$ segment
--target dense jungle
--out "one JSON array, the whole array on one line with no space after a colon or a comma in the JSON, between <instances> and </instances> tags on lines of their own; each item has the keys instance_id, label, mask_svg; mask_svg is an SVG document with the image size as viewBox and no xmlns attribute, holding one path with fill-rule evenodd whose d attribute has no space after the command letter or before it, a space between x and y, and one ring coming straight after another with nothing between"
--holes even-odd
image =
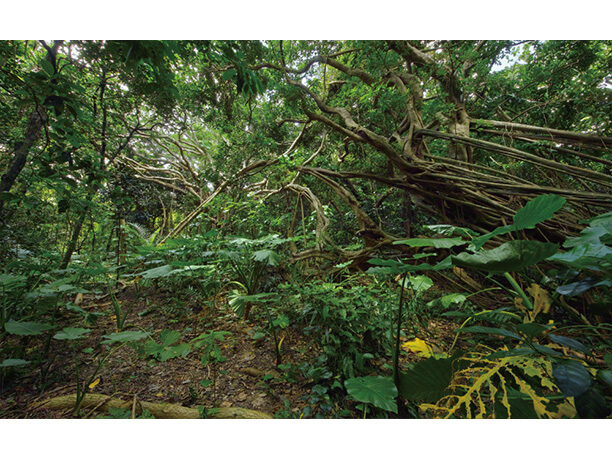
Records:
<instances>
[{"instance_id":1,"label":"dense jungle","mask_svg":"<svg viewBox=\"0 0 612 459\"><path fill-rule=\"evenodd\" d=\"M221 419L598 419L612 416L612 41L534 40L281 41L277 40L3 40L0 51L0 419L120 419L124 418Z\"/></svg>"}]
</instances>

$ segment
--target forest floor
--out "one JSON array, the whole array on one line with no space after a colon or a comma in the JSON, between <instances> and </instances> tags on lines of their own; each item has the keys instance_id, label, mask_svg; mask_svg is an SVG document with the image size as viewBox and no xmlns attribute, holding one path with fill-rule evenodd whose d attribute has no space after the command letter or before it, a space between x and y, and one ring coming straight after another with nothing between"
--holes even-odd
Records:
<instances>
[{"instance_id":1,"label":"forest floor","mask_svg":"<svg viewBox=\"0 0 612 459\"><path fill-rule=\"evenodd\" d=\"M179 343L188 341L207 331L229 331L224 340L217 342L225 361L203 365L201 352L194 350L186 356L159 361L149 356L140 355L135 346L125 345L112 354L99 369L89 392L130 401L167 403L185 407L210 409L235 407L253 410L281 418L300 417L312 394L313 381L300 376L288 377L288 372L278 369L275 360L274 341L270 335L255 340L254 332L266 323L255 316L250 322L239 319L226 305L226 299L219 295L214 308L202 308L192 304L185 304L180 315L170 309L174 295L147 288L138 293L131 286L116 294L122 306L133 305L126 322L126 330L145 330L158 340L161 330L175 330L183 333ZM75 365L79 366L81 381L87 381L106 354L92 355L79 352L76 363L70 346L64 341L49 339L49 360L29 372L22 368L14 378L3 378L0 388L0 418L8 419L41 418L72 418L71 410L52 410L36 406L40 402L64 395L75 394L77 385ZM78 342L78 350L96 346L103 336L117 331L110 297L85 295L79 305L84 311L104 313L91 328L92 332ZM313 362L321 351L298 327L290 326L282 331L282 363L293 364L293 369L305 362ZM455 338L456 323L434 318L426 326L431 340L446 348ZM374 374L389 373L390 359L380 359L369 362ZM74 319L59 319L60 326L84 327L82 322ZM401 365L420 358L415 353L402 352ZM98 417L101 413L83 410L79 417ZM32 346L36 337L14 337L9 339L28 340L27 345ZM347 401L343 409L355 404ZM358 416L358 410L351 410Z\"/></svg>"}]
</instances>

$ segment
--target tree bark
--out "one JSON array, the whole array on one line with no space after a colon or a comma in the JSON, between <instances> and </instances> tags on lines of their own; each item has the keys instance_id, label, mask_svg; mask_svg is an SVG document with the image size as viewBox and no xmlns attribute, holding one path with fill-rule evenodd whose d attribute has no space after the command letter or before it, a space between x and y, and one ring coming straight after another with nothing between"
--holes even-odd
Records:
<instances>
[{"instance_id":1,"label":"tree bark","mask_svg":"<svg viewBox=\"0 0 612 459\"><path fill-rule=\"evenodd\" d=\"M31 114L23 141L18 143L15 149L13 159L7 171L0 180L0 192L9 192L26 164L29 151L40 136L43 124L46 120L46 115L40 106ZM0 212L2 212L4 201L0 199Z\"/></svg>"},{"instance_id":2,"label":"tree bark","mask_svg":"<svg viewBox=\"0 0 612 459\"><path fill-rule=\"evenodd\" d=\"M70 241L69 241L61 262L58 269L62 270L66 269L76 248L84 222L87 216L87 212L85 209L79 216L77 221L73 229L72 235Z\"/></svg>"}]
</instances>

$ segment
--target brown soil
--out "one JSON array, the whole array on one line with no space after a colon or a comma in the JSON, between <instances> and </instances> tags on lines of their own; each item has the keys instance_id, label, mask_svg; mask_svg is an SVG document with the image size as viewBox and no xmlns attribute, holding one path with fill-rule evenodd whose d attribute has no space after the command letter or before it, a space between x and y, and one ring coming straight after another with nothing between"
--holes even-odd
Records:
<instances>
[{"instance_id":1,"label":"brown soil","mask_svg":"<svg viewBox=\"0 0 612 459\"><path fill-rule=\"evenodd\" d=\"M131 286L116 294L123 307L134 304L126 322L127 330L146 330L159 342L159 332L168 329L182 332L182 338L177 344L188 341L207 331L226 331L232 333L218 344L226 361L203 366L199 349L182 358L174 358L162 362L139 354L134 346L124 345L107 359L98 372L100 381L88 392L132 400L169 403L192 408L237 407L260 411L272 416L285 417L299 417L312 391L313 381L285 378L285 372L278 369L275 361L274 342L270 335L254 340L254 332L266 322L255 314L251 322L240 320L225 305L225 299L220 296L213 307L202 308L187 301L179 312L173 306L173 295L148 288L138 293ZM44 375L39 366L29 373L19 370L13 378L5 377L0 388L0 418L70 418L73 414L68 410L60 412L33 407L36 402L75 393L76 386L75 365L70 343L52 339L49 343L49 361L41 367L48 367ZM76 345L78 350L94 347L106 335L117 331L110 298L86 295L80 305L86 311L104 313L91 328L92 332ZM298 328L290 327L281 331L283 363L300 364L315 359L320 352ZM425 340L452 343L456 324L437 320L428 324ZM81 380L89 379L101 358L108 354L107 349L97 356L78 352ZM33 354L45 345L41 336L25 337L11 336L12 344L25 345ZM372 363L374 372L381 373L389 368L390 360L380 359ZM72 317L59 319L60 326L84 327L83 323ZM402 352L402 366L421 357L411 353ZM97 417L99 412L80 412L80 417ZM210 381L206 387L201 381Z\"/></svg>"}]
</instances>

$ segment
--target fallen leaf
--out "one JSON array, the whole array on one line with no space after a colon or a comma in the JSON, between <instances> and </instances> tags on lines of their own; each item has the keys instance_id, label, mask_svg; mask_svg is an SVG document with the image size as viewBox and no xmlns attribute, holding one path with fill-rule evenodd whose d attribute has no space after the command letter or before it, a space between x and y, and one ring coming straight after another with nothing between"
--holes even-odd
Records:
<instances>
[{"instance_id":1,"label":"fallen leaf","mask_svg":"<svg viewBox=\"0 0 612 459\"><path fill-rule=\"evenodd\" d=\"M407 350L415 353L423 357L427 358L433 356L433 350L431 346L427 343L419 338L415 338L414 340L407 342L401 346Z\"/></svg>"}]
</instances>

